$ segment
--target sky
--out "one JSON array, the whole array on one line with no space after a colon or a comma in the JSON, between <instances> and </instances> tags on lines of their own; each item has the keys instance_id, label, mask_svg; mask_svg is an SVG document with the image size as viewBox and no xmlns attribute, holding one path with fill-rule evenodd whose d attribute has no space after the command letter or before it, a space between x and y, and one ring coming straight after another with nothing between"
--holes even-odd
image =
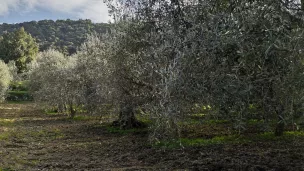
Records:
<instances>
[{"instance_id":1,"label":"sky","mask_svg":"<svg viewBox=\"0 0 304 171\"><path fill-rule=\"evenodd\" d=\"M37 21L47 19L55 20L60 19L70 19L74 20L83 19L91 19L93 22L98 23L102 22L105 23L109 21L108 10L107 6L103 2L103 0L0 0L0 23L19 23L27 21Z\"/></svg>"}]
</instances>

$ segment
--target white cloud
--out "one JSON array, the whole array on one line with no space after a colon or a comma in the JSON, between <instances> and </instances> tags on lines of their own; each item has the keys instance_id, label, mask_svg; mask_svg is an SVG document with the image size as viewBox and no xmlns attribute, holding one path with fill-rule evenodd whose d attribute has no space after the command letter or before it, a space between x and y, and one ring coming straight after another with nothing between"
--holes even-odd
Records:
<instances>
[{"instance_id":1,"label":"white cloud","mask_svg":"<svg viewBox=\"0 0 304 171\"><path fill-rule=\"evenodd\" d=\"M20 0L0 0L0 16L2 16L8 14L11 10L15 10L17 8L18 4L18 1Z\"/></svg>"},{"instance_id":2,"label":"white cloud","mask_svg":"<svg viewBox=\"0 0 304 171\"><path fill-rule=\"evenodd\" d=\"M110 18L108 15L108 10L107 6L103 2L103 0L0 0L0 16L8 15L9 13L14 12L25 13L33 11L39 8L39 9L48 10L46 11L65 13L75 17L75 18L90 19L95 22L107 22Z\"/></svg>"},{"instance_id":3,"label":"white cloud","mask_svg":"<svg viewBox=\"0 0 304 171\"><path fill-rule=\"evenodd\" d=\"M81 9L81 12L78 13L78 17L83 19L88 18L92 20L92 21L99 22L104 22L105 20L107 21L111 18L108 15L108 9L106 5L102 2L97 0L97 1L91 3L93 4L88 4L86 8Z\"/></svg>"}]
</instances>

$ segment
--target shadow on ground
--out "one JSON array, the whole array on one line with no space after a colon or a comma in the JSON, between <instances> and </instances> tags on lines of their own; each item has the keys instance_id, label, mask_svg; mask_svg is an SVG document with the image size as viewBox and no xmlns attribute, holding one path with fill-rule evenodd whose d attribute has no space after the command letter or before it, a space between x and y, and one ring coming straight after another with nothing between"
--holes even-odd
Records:
<instances>
[{"instance_id":1,"label":"shadow on ground","mask_svg":"<svg viewBox=\"0 0 304 171\"><path fill-rule=\"evenodd\" d=\"M146 131L126 134L114 133L109 132L105 125L100 125L98 120L91 120L77 121L69 120L63 115L45 115L41 110L30 103L26 104L0 104L0 170L112 170L175 170L173 169L190 170L304 170L304 142L295 140L290 143L282 142L274 142L231 144L211 145L199 147L189 147L170 149L165 148L153 147L147 142L148 135Z\"/></svg>"}]
</instances>

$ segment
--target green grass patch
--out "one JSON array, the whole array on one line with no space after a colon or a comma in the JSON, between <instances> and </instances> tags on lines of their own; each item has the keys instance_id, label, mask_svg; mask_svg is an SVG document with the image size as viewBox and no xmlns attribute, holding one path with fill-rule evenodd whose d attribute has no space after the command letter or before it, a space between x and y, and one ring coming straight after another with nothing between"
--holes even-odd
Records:
<instances>
[{"instance_id":1,"label":"green grass patch","mask_svg":"<svg viewBox=\"0 0 304 171\"><path fill-rule=\"evenodd\" d=\"M45 114L50 115L55 115L60 114L55 111L45 111Z\"/></svg>"},{"instance_id":2,"label":"green grass patch","mask_svg":"<svg viewBox=\"0 0 304 171\"><path fill-rule=\"evenodd\" d=\"M11 104L29 104L34 102L32 101L7 101L4 103Z\"/></svg>"},{"instance_id":3,"label":"green grass patch","mask_svg":"<svg viewBox=\"0 0 304 171\"><path fill-rule=\"evenodd\" d=\"M207 124L212 125L228 124L231 122L227 120L210 120L198 119L194 119L190 118L180 123L181 125L186 124L205 124L209 125Z\"/></svg>"},{"instance_id":4,"label":"green grass patch","mask_svg":"<svg viewBox=\"0 0 304 171\"><path fill-rule=\"evenodd\" d=\"M195 114L191 114L191 117L197 118L200 119L198 118L202 118L206 117L206 114L202 113L199 113Z\"/></svg>"},{"instance_id":5,"label":"green grass patch","mask_svg":"<svg viewBox=\"0 0 304 171\"><path fill-rule=\"evenodd\" d=\"M10 101L32 101L33 99L33 97L27 92L29 91L9 91L8 94L7 100Z\"/></svg>"},{"instance_id":6,"label":"green grass patch","mask_svg":"<svg viewBox=\"0 0 304 171\"><path fill-rule=\"evenodd\" d=\"M302 131L286 131L288 132L284 132L283 136L275 136L273 132L267 132L259 134L258 134L251 136L243 137L249 140L250 142L271 141L289 141L294 139L295 138L304 138L304 132Z\"/></svg>"},{"instance_id":7,"label":"green grass patch","mask_svg":"<svg viewBox=\"0 0 304 171\"><path fill-rule=\"evenodd\" d=\"M146 132L148 130L145 128L141 128L125 129L126 130L121 129L118 127L110 126L106 126L106 130L110 133L122 134L123 135L129 134L136 133Z\"/></svg>"},{"instance_id":8,"label":"green grass patch","mask_svg":"<svg viewBox=\"0 0 304 171\"><path fill-rule=\"evenodd\" d=\"M63 113L59 113L56 108L45 108L44 111L45 114L50 115L56 115L61 114Z\"/></svg>"},{"instance_id":9,"label":"green grass patch","mask_svg":"<svg viewBox=\"0 0 304 171\"><path fill-rule=\"evenodd\" d=\"M0 140L4 140L17 139L22 139L24 136L24 132L22 131L18 131L14 129L10 130L9 130L5 132L0 134Z\"/></svg>"},{"instance_id":10,"label":"green grass patch","mask_svg":"<svg viewBox=\"0 0 304 171\"><path fill-rule=\"evenodd\" d=\"M29 86L29 81L18 81L16 82L11 82L10 85L10 89L13 91L28 91L28 86L29 88L28 84Z\"/></svg>"},{"instance_id":11,"label":"green grass patch","mask_svg":"<svg viewBox=\"0 0 304 171\"><path fill-rule=\"evenodd\" d=\"M246 142L246 140L243 140L239 139L237 135L233 135L229 136L217 136L210 139L196 138L194 139L182 138L178 140L170 141L161 141L156 143L155 146L158 147L174 148L178 148L182 146L186 147L193 146L203 146L219 144L230 143L235 143Z\"/></svg>"},{"instance_id":12,"label":"green grass patch","mask_svg":"<svg viewBox=\"0 0 304 171\"><path fill-rule=\"evenodd\" d=\"M275 124L278 122L276 120L272 120L267 122L265 120L251 119L247 121L247 124L250 125L257 125L267 123L268 124L272 124L270 125Z\"/></svg>"},{"instance_id":13,"label":"green grass patch","mask_svg":"<svg viewBox=\"0 0 304 171\"><path fill-rule=\"evenodd\" d=\"M0 127L10 127L14 125L15 119L4 119L0 118Z\"/></svg>"},{"instance_id":14,"label":"green grass patch","mask_svg":"<svg viewBox=\"0 0 304 171\"><path fill-rule=\"evenodd\" d=\"M42 129L42 130L33 131L19 130L12 130L1 133L0 134L0 140L10 141L11 139L15 139L21 141L27 142L28 141L32 141L32 139L36 139L39 138L40 140L59 139L63 138L65 136L62 132L62 131L58 129L46 130Z\"/></svg>"},{"instance_id":15,"label":"green grass patch","mask_svg":"<svg viewBox=\"0 0 304 171\"><path fill-rule=\"evenodd\" d=\"M302 131L287 131L289 132L285 132L283 136L275 136L273 132L267 132L259 134L245 135L238 135L220 136L216 136L212 138L208 139L198 138L191 139L187 138L181 138L177 140L167 141L160 141L154 144L155 147L176 148L178 148L182 146L186 147L197 146L204 146L220 144L241 144L245 143L266 142L283 142L281 141L288 142L292 141L296 138L303 140L304 138L304 132Z\"/></svg>"},{"instance_id":16,"label":"green grass patch","mask_svg":"<svg viewBox=\"0 0 304 171\"><path fill-rule=\"evenodd\" d=\"M4 133L0 133L0 140L6 140L10 138L11 137L11 133L9 132L2 132Z\"/></svg>"},{"instance_id":17,"label":"green grass patch","mask_svg":"<svg viewBox=\"0 0 304 171\"><path fill-rule=\"evenodd\" d=\"M76 121L82 121L93 120L97 118L90 116L79 115L72 118L68 118L71 120Z\"/></svg>"},{"instance_id":18,"label":"green grass patch","mask_svg":"<svg viewBox=\"0 0 304 171\"><path fill-rule=\"evenodd\" d=\"M58 108L55 106L52 107L50 106L44 109L44 111L45 114L51 114L49 115L60 114L66 114L70 113L69 108L69 106L66 106L66 110L61 112L58 112ZM76 113L87 113L87 109L86 111L83 106L75 106L73 107L76 111Z\"/></svg>"},{"instance_id":19,"label":"green grass patch","mask_svg":"<svg viewBox=\"0 0 304 171\"><path fill-rule=\"evenodd\" d=\"M14 169L8 168L0 168L0 171L14 171Z\"/></svg>"},{"instance_id":20,"label":"green grass patch","mask_svg":"<svg viewBox=\"0 0 304 171\"><path fill-rule=\"evenodd\" d=\"M56 129L52 129L54 130L45 130L33 131L28 134L29 136L34 137L40 137L54 139L59 139L64 137L64 134L60 131L62 130Z\"/></svg>"},{"instance_id":21,"label":"green grass patch","mask_svg":"<svg viewBox=\"0 0 304 171\"><path fill-rule=\"evenodd\" d=\"M150 125L154 122L147 116L140 115L136 116L137 120L142 123L146 125Z\"/></svg>"},{"instance_id":22,"label":"green grass patch","mask_svg":"<svg viewBox=\"0 0 304 171\"><path fill-rule=\"evenodd\" d=\"M231 122L227 120L208 120L206 121L205 122L205 123L210 124L226 124Z\"/></svg>"},{"instance_id":23,"label":"green grass patch","mask_svg":"<svg viewBox=\"0 0 304 171\"><path fill-rule=\"evenodd\" d=\"M5 130L5 132L0 133L0 140L9 140L13 138L16 139L22 139L24 136L24 132L22 131L18 131L14 129L9 129Z\"/></svg>"},{"instance_id":24,"label":"green grass patch","mask_svg":"<svg viewBox=\"0 0 304 171\"><path fill-rule=\"evenodd\" d=\"M248 124L252 124L253 125L265 122L262 120L255 119L251 119L247 121Z\"/></svg>"}]
</instances>

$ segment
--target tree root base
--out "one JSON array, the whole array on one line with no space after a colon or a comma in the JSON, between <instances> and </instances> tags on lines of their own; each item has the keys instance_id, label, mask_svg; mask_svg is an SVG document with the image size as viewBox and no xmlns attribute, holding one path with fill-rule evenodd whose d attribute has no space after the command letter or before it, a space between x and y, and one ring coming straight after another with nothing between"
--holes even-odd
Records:
<instances>
[{"instance_id":1,"label":"tree root base","mask_svg":"<svg viewBox=\"0 0 304 171\"><path fill-rule=\"evenodd\" d=\"M135 120L137 121L127 122L123 122L119 120L115 120L117 121L113 121L111 125L112 126L116 127L120 127L120 129L126 129L141 128L145 128L148 126L144 123L142 122Z\"/></svg>"}]
</instances>

